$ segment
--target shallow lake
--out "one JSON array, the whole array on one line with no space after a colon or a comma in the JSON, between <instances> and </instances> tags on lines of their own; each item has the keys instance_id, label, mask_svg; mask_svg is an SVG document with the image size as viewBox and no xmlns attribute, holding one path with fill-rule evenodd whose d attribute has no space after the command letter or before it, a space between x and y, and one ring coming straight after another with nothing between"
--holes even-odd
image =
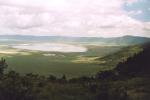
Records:
<instances>
[{"instance_id":1,"label":"shallow lake","mask_svg":"<svg viewBox=\"0 0 150 100\"><path fill-rule=\"evenodd\" d=\"M70 52L86 52L87 50L87 48L83 46L79 45L68 44L54 43L34 43L30 44L22 44L14 45L11 47L19 49L32 50L42 51L55 52L67 52L65 53Z\"/></svg>"}]
</instances>

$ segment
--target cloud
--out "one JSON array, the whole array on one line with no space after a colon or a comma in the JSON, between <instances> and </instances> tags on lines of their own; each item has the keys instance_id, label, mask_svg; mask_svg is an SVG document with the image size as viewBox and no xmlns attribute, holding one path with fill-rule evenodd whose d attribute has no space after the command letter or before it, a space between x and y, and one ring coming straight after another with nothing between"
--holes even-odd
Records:
<instances>
[{"instance_id":1,"label":"cloud","mask_svg":"<svg viewBox=\"0 0 150 100\"><path fill-rule=\"evenodd\" d=\"M136 2L140 1L142 0L126 0L126 4L130 5Z\"/></svg>"},{"instance_id":2,"label":"cloud","mask_svg":"<svg viewBox=\"0 0 150 100\"><path fill-rule=\"evenodd\" d=\"M129 16L129 13L134 14L139 14L142 12L140 11L128 12L123 9L123 5L126 4L131 4L135 2L138 2L138 0L110 0L112 1L101 0L49 0L0 0L0 34L10 34L33 35L45 35L76 36L96 36L109 37L114 36L131 35L150 36L144 28L150 26L146 22L142 22L138 20L134 19Z\"/></svg>"},{"instance_id":3,"label":"cloud","mask_svg":"<svg viewBox=\"0 0 150 100\"><path fill-rule=\"evenodd\" d=\"M143 34L144 34L149 37L150 33L150 22L147 22L144 24L143 31L144 29Z\"/></svg>"},{"instance_id":4,"label":"cloud","mask_svg":"<svg viewBox=\"0 0 150 100\"><path fill-rule=\"evenodd\" d=\"M141 10L131 10L133 11L129 11L130 16L131 15L135 15L133 16L141 14L144 12Z\"/></svg>"}]
</instances>

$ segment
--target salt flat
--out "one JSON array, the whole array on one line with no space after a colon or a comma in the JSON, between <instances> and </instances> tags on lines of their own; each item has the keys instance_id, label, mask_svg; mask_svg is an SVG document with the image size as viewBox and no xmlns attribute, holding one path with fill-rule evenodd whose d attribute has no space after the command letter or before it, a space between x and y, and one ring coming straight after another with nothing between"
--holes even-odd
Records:
<instances>
[{"instance_id":1,"label":"salt flat","mask_svg":"<svg viewBox=\"0 0 150 100\"><path fill-rule=\"evenodd\" d=\"M60 43L30 43L32 44L28 44L24 45L24 44L13 45L12 48L22 49L27 50L43 51L50 52L62 52L66 53L69 52L67 53L74 52L86 52L87 50L87 48L83 46L79 45L68 44Z\"/></svg>"}]
</instances>

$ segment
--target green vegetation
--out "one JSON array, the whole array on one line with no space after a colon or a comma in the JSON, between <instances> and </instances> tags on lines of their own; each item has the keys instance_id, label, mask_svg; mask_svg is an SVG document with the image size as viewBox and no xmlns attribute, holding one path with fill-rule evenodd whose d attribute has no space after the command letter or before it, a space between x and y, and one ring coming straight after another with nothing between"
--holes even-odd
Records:
<instances>
[{"instance_id":1,"label":"green vegetation","mask_svg":"<svg viewBox=\"0 0 150 100\"><path fill-rule=\"evenodd\" d=\"M150 44L140 45L133 45L135 43L140 43L146 39L144 38L136 38L126 36L122 38L115 38L115 42L113 38L105 39L101 37L101 41L105 41L105 43L110 42L117 44L120 46L104 45L106 46L92 45L84 45L88 48L88 52L76 53L69 53L47 52L33 51L17 49L11 48L11 46L0 44L0 57L6 57L0 60L0 100L150 100L150 61L149 63L150 55ZM123 41L124 40L123 44L125 45L133 42L133 44L129 46L125 46L121 45L119 41ZM87 38L82 42L89 41L95 41L95 39ZM34 40L37 37L29 37ZM23 43L26 43L27 40L25 39ZM42 37L43 42L46 39ZM9 43L5 43L11 45L10 40ZM81 42L82 38L78 40ZM146 41L150 40L148 37Z\"/></svg>"},{"instance_id":2,"label":"green vegetation","mask_svg":"<svg viewBox=\"0 0 150 100\"><path fill-rule=\"evenodd\" d=\"M103 57L104 56L118 51L122 49L124 47L116 46L97 46L92 45L87 47L89 50L87 52L79 53L66 53L50 52L46 52L34 51L24 50L14 49L6 47L2 47L3 49L3 53L0 53L0 57L4 57L9 65L8 70L13 70L22 74L31 73L43 75L47 76L51 74L56 76L59 77L63 74L70 78L75 77L85 76L89 76L93 75L98 72L101 68L97 63L95 59L99 57ZM9 54L7 53L11 51L12 52L19 52L17 53ZM88 63L87 59L89 59L89 62L91 63ZM82 60L81 58L82 56Z\"/></svg>"},{"instance_id":3,"label":"green vegetation","mask_svg":"<svg viewBox=\"0 0 150 100\"><path fill-rule=\"evenodd\" d=\"M97 58L96 61L99 61L99 65L102 66L103 66L103 70L109 70L115 68L118 63L124 61L126 61L127 58L134 55L135 54L136 54L143 50L143 46L141 45L136 45L134 46L130 46L122 48L120 51L113 53L103 57Z\"/></svg>"},{"instance_id":4,"label":"green vegetation","mask_svg":"<svg viewBox=\"0 0 150 100\"><path fill-rule=\"evenodd\" d=\"M131 56L141 51L143 47L139 45L133 46L121 47L123 46L95 46L91 45L86 47L89 49L87 52L81 53L67 53L49 52L51 53L46 52L32 51L22 50L14 49L6 47L2 47L3 49L3 53L0 54L0 57L5 57L9 65L8 70L13 70L18 72L22 74L31 73L43 75L47 76L51 74L56 76L59 77L64 74L69 78L75 77L86 76L91 76L95 74L100 70L108 70L112 69L121 61L123 61L130 56ZM8 54L8 52L10 53L12 54Z\"/></svg>"},{"instance_id":5,"label":"green vegetation","mask_svg":"<svg viewBox=\"0 0 150 100\"><path fill-rule=\"evenodd\" d=\"M127 58L126 60L119 63L117 65L114 69L105 71L98 72L95 76L91 77L87 77L73 78L67 80L65 75L63 75L59 78L52 75L48 77L46 77L36 74L29 73L24 75L20 75L20 74L14 71L4 72L4 70L7 66L7 64L5 60L3 58L0 62L1 77L0 80L0 100L150 100L150 61L149 63L150 56L150 47L148 44L143 50L138 53L136 53L132 56Z\"/></svg>"},{"instance_id":6,"label":"green vegetation","mask_svg":"<svg viewBox=\"0 0 150 100\"><path fill-rule=\"evenodd\" d=\"M100 70L108 70L112 69L121 61L123 61L130 56L131 56L135 53L137 53L142 50L142 47L138 44L143 44L150 41L150 39L145 37L127 36L110 38L90 37L75 37L43 36L35 36L5 35L1 35L0 38L0 57L2 57L6 59L9 66L7 69L7 71L13 70L23 75L27 73L32 73L47 76L51 74L56 76L59 77L64 74L69 78L84 76L92 76L98 72ZM72 53L71 53L48 52L32 50L26 50L14 48L12 47L19 45L25 46L27 45L38 44L42 45L44 43L59 43L73 45L73 46L80 45L88 49L88 52ZM136 46L132 46L135 45L136 43Z\"/></svg>"}]
</instances>

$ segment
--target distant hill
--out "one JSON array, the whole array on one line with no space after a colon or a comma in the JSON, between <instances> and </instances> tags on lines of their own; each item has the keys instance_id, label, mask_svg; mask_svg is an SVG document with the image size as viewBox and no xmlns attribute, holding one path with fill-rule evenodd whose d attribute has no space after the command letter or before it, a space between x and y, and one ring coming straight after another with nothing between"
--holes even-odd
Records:
<instances>
[{"instance_id":1,"label":"distant hill","mask_svg":"<svg viewBox=\"0 0 150 100\"><path fill-rule=\"evenodd\" d=\"M94 37L76 37L54 36L37 36L21 35L0 35L0 40L1 42L8 41L26 41L33 42L31 41L47 42L55 42L74 43L89 44L94 44L109 45L130 45L143 44L147 42L150 42L150 38L144 37L135 36L131 36L115 37L110 38Z\"/></svg>"}]
</instances>

